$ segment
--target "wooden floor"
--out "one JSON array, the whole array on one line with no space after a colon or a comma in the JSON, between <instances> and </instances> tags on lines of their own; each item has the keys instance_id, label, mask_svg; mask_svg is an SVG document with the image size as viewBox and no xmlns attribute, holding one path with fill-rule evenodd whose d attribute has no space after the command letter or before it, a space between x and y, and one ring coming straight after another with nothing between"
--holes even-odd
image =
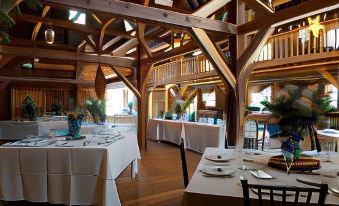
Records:
<instances>
[{"instance_id":1,"label":"wooden floor","mask_svg":"<svg viewBox=\"0 0 339 206\"><path fill-rule=\"evenodd\" d=\"M184 189L183 179L182 174L179 147L163 143L158 143L150 140L148 143L148 150L141 153L142 158L139 162L139 173L136 180L130 180L130 170L125 171L116 181L121 201L123 206L141 205L154 206L176 206L180 205ZM192 176L202 155L191 151L186 151L186 155L189 175Z\"/></svg>"},{"instance_id":2,"label":"wooden floor","mask_svg":"<svg viewBox=\"0 0 339 206\"><path fill-rule=\"evenodd\" d=\"M141 151L142 158L139 162L139 173L137 179L130 179L131 168L129 167L118 177L116 181L122 206L177 206L181 205L181 201L184 190L179 147L163 143L159 143L149 140L148 143L148 151ZM189 175L191 177L196 168L202 155L191 151L186 151L186 156ZM22 201L20 202L12 202L7 205L11 206L22 206L51 205L49 204L39 204Z\"/></svg>"}]
</instances>

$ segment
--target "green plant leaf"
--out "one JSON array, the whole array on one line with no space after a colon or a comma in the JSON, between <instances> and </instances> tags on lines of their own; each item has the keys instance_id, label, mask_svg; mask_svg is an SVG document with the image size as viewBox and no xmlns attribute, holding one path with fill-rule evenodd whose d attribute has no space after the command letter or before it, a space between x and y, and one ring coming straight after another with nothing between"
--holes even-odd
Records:
<instances>
[{"instance_id":1,"label":"green plant leaf","mask_svg":"<svg viewBox=\"0 0 339 206\"><path fill-rule=\"evenodd\" d=\"M0 22L2 22L6 24L9 28L11 28L15 25L15 21L7 14L3 12L5 11L1 10L0 11Z\"/></svg>"},{"instance_id":2,"label":"green plant leaf","mask_svg":"<svg viewBox=\"0 0 339 206\"><path fill-rule=\"evenodd\" d=\"M0 31L0 44L10 44L11 42L11 41L8 34L2 31Z\"/></svg>"}]
</instances>

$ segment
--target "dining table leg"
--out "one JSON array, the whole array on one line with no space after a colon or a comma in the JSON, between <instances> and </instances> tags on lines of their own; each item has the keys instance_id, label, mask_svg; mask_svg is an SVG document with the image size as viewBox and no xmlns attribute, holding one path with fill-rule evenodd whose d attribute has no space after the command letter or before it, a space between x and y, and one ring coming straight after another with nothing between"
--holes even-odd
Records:
<instances>
[{"instance_id":1,"label":"dining table leg","mask_svg":"<svg viewBox=\"0 0 339 206\"><path fill-rule=\"evenodd\" d=\"M138 173L138 159L134 159L131 166L131 178L134 179L135 179Z\"/></svg>"}]
</instances>

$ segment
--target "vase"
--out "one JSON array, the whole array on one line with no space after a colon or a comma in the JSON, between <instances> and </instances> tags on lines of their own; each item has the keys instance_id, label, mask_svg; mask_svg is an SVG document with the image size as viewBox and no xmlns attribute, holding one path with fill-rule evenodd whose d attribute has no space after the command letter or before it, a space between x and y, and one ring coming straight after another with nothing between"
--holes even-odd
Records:
<instances>
[{"instance_id":1,"label":"vase","mask_svg":"<svg viewBox=\"0 0 339 206\"><path fill-rule=\"evenodd\" d=\"M79 118L75 118L77 119L68 119L69 132L69 136L73 139L77 139L80 138L80 131L83 119Z\"/></svg>"}]
</instances>

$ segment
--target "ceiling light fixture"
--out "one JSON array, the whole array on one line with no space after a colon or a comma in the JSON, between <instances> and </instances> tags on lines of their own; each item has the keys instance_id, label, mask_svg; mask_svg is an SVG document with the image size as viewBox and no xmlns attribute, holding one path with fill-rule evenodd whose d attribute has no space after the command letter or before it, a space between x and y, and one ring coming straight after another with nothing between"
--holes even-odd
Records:
<instances>
[{"instance_id":1,"label":"ceiling light fixture","mask_svg":"<svg viewBox=\"0 0 339 206\"><path fill-rule=\"evenodd\" d=\"M51 44L55 43L54 42L55 34L54 30L50 29L47 29L45 32L45 39L46 43Z\"/></svg>"}]
</instances>

